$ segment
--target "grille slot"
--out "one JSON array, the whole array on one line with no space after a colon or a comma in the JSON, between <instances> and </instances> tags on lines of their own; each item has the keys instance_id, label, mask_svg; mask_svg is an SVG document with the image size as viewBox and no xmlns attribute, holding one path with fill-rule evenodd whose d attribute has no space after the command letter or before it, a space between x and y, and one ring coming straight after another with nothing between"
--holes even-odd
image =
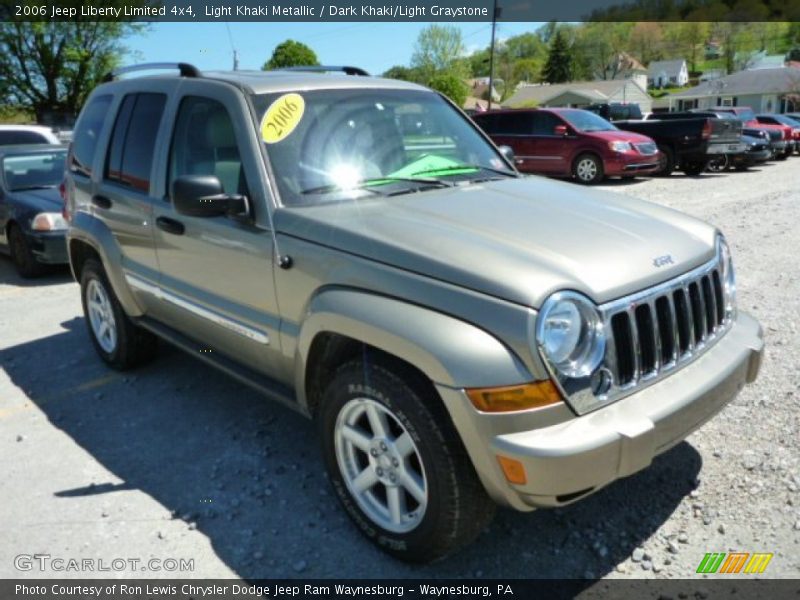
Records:
<instances>
[{"instance_id":1,"label":"grille slot","mask_svg":"<svg viewBox=\"0 0 800 600\"><path fill-rule=\"evenodd\" d=\"M609 303L600 307L609 337L606 357L604 365L613 375L612 387L597 397L607 402L628 394L637 388L658 379L663 373L690 361L703 352L730 326L731 322L725 312L725 297L717 259L684 275L648 290Z\"/></svg>"},{"instance_id":2,"label":"grille slot","mask_svg":"<svg viewBox=\"0 0 800 600\"><path fill-rule=\"evenodd\" d=\"M650 306L646 304L638 306L635 310L635 320L638 332L641 368L640 370L643 377L656 373L657 367L657 353L656 332Z\"/></svg>"},{"instance_id":3,"label":"grille slot","mask_svg":"<svg viewBox=\"0 0 800 600\"><path fill-rule=\"evenodd\" d=\"M616 347L617 370L616 379L619 385L626 385L634 380L635 372L634 347L629 317L625 311L612 317L611 323Z\"/></svg>"}]
</instances>

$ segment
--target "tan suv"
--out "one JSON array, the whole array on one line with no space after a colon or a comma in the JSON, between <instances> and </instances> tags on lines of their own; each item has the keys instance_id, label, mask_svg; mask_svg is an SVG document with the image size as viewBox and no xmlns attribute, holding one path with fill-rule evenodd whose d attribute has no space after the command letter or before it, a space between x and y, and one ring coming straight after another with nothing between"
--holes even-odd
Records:
<instances>
[{"instance_id":1,"label":"tan suv","mask_svg":"<svg viewBox=\"0 0 800 600\"><path fill-rule=\"evenodd\" d=\"M114 368L127 369L153 357L159 337L316 420L325 460L335 492L359 529L385 550L405 560L429 562L471 541L491 518L495 502L523 511L568 504L642 468L710 418L757 376L763 345L759 323L736 309L734 274L727 244L715 227L657 205L516 173L509 159L449 100L418 85L369 77L348 67L344 74L295 71L203 73L183 63L177 76L136 77L108 82L94 90L77 122L67 173L68 246L74 277L79 281L88 330L99 356Z\"/></svg>"}]
</instances>

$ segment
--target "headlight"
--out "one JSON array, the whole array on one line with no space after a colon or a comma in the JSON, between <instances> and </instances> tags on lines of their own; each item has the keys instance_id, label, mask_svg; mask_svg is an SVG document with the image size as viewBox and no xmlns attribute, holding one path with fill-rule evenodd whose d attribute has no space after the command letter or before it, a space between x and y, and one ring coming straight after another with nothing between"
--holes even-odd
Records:
<instances>
[{"instance_id":1,"label":"headlight","mask_svg":"<svg viewBox=\"0 0 800 600\"><path fill-rule=\"evenodd\" d=\"M628 142L622 141L609 141L609 146L612 151L622 153L628 151L632 149L632 145Z\"/></svg>"},{"instance_id":2,"label":"headlight","mask_svg":"<svg viewBox=\"0 0 800 600\"><path fill-rule=\"evenodd\" d=\"M54 231L65 230L68 228L68 224L60 213L38 213L32 221L31 228L35 231Z\"/></svg>"},{"instance_id":3,"label":"headlight","mask_svg":"<svg viewBox=\"0 0 800 600\"><path fill-rule=\"evenodd\" d=\"M595 305L585 297L573 292L559 292L552 295L543 305L537 319L536 336L538 345L543 357L559 376L573 379L590 376L603 359L606 343L603 322Z\"/></svg>"},{"instance_id":4,"label":"headlight","mask_svg":"<svg viewBox=\"0 0 800 600\"><path fill-rule=\"evenodd\" d=\"M718 249L720 257L721 267L721 275L725 304L725 318L730 319L735 318L736 304L736 290L735 275L730 250L724 238L721 235L718 239Z\"/></svg>"}]
</instances>

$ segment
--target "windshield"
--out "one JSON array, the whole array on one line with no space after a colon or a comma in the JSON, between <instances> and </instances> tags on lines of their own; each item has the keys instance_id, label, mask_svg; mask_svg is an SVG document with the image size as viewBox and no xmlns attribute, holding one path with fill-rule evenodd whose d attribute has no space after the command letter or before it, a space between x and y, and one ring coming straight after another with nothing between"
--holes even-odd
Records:
<instances>
[{"instance_id":1,"label":"windshield","mask_svg":"<svg viewBox=\"0 0 800 600\"><path fill-rule=\"evenodd\" d=\"M28 189L35 189L55 187L59 185L63 179L66 154L66 149L44 153L8 155L3 158L2 165L3 173L7 188L11 191L18 191Z\"/></svg>"},{"instance_id":2,"label":"windshield","mask_svg":"<svg viewBox=\"0 0 800 600\"><path fill-rule=\"evenodd\" d=\"M798 126L796 122L790 118L783 115L775 114L766 116L771 117L779 123L790 126L794 127Z\"/></svg>"},{"instance_id":3,"label":"windshield","mask_svg":"<svg viewBox=\"0 0 800 600\"><path fill-rule=\"evenodd\" d=\"M283 203L288 205L309 204L373 195L395 195L454 185L465 182L518 176L466 119L437 94L420 90L404 90L356 88L259 95L253 97L261 134Z\"/></svg>"},{"instance_id":4,"label":"windshield","mask_svg":"<svg viewBox=\"0 0 800 600\"><path fill-rule=\"evenodd\" d=\"M576 110L572 111L564 111L559 113L561 117L565 119L574 128L579 131L586 132L611 131L619 130L615 126L605 119L594 113L582 110Z\"/></svg>"}]
</instances>

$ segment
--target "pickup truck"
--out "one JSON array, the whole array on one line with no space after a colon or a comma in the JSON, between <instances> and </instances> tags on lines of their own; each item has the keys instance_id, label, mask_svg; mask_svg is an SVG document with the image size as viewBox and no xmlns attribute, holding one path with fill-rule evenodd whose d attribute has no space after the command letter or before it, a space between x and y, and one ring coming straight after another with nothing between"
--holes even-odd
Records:
<instances>
[{"instance_id":1,"label":"pickup truck","mask_svg":"<svg viewBox=\"0 0 800 600\"><path fill-rule=\"evenodd\" d=\"M771 157L780 160L785 160L792 151L787 151L787 141L784 137L783 131L779 128L763 125L754 121L745 121L739 116L735 112L712 109L702 110L698 109L694 109L689 112L683 114L706 118L725 120L730 122L739 121L742 125L742 135L765 139L768 143Z\"/></svg>"},{"instance_id":2,"label":"pickup truck","mask_svg":"<svg viewBox=\"0 0 800 600\"><path fill-rule=\"evenodd\" d=\"M773 150L777 159L782 160L786 158L792 154L795 145L792 138L793 134L793 127L782 124L775 124L762 121L758 119L752 108L748 106L733 107L723 106L718 106L708 109L714 112L731 114L743 123L744 127L763 129L771 132L770 136L773 142L781 142L774 144Z\"/></svg>"},{"instance_id":3,"label":"pickup truck","mask_svg":"<svg viewBox=\"0 0 800 600\"><path fill-rule=\"evenodd\" d=\"M748 155L749 146L747 141L741 138L745 135L743 123L733 116L727 113L705 112L691 111L693 112L681 112L663 113L648 116L649 121L655 119L674 122L688 119L705 120L710 120L712 144L709 151L712 155L708 163L709 170L718 171L723 170L731 166L744 168L753 164ZM748 134L758 137L760 132L750 130Z\"/></svg>"},{"instance_id":4,"label":"pickup truck","mask_svg":"<svg viewBox=\"0 0 800 600\"><path fill-rule=\"evenodd\" d=\"M668 175L676 168L683 170L687 175L694 176L701 174L716 155L732 153L746 153L746 146L741 140L741 126L732 121L722 122L711 118L701 119L694 115L684 118L673 117L674 113L650 114L647 121L622 121L614 123L618 128L643 134L654 140L662 154L660 175Z\"/></svg>"}]
</instances>

